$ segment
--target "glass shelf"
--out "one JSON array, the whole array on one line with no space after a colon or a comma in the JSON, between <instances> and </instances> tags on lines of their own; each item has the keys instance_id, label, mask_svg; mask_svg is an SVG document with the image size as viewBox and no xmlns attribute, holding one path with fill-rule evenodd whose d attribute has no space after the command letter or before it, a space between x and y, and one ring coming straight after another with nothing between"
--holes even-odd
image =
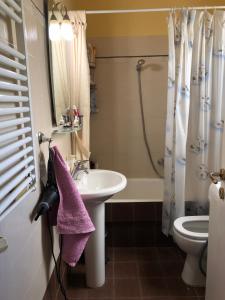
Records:
<instances>
[{"instance_id":1,"label":"glass shelf","mask_svg":"<svg viewBox=\"0 0 225 300\"><path fill-rule=\"evenodd\" d=\"M71 133L79 131L82 129L82 126L76 127L68 127L58 126L60 127L55 127L52 132L52 134L58 134Z\"/></svg>"}]
</instances>

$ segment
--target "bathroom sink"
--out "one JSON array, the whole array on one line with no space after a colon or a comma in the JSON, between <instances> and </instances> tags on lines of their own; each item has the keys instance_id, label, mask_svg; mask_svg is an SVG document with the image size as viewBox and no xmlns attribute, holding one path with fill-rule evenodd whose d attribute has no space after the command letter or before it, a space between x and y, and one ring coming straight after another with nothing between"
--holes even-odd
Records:
<instances>
[{"instance_id":1,"label":"bathroom sink","mask_svg":"<svg viewBox=\"0 0 225 300\"><path fill-rule=\"evenodd\" d=\"M115 194L123 190L127 184L127 180L125 176L117 172L106 170L101 170L98 169L94 170L90 170L86 175L83 171L78 175L75 181L90 217L95 227L95 231L91 235L85 248L86 283L88 287L95 288L103 286L105 282L105 204L104 202Z\"/></svg>"},{"instance_id":2,"label":"bathroom sink","mask_svg":"<svg viewBox=\"0 0 225 300\"><path fill-rule=\"evenodd\" d=\"M121 191L126 187L127 181L125 176L120 173L108 170L101 170L95 169L97 170L89 170L89 174L82 174L81 178L75 181L77 185L79 191L84 201L89 200L94 200L105 201L110 198L115 194Z\"/></svg>"}]
</instances>

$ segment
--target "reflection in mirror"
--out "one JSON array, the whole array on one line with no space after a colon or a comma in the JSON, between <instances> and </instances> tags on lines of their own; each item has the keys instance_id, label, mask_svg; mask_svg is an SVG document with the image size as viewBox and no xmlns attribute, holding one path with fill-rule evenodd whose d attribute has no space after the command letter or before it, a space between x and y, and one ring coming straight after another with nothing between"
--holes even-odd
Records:
<instances>
[{"instance_id":1,"label":"reflection in mirror","mask_svg":"<svg viewBox=\"0 0 225 300\"><path fill-rule=\"evenodd\" d=\"M81 148L85 147L85 153L89 155L89 127L90 105L90 90L89 67L86 42L86 16L84 11L68 11L65 5L61 2L55 2L49 9L49 13L48 17L49 23L49 41L51 74L51 78L54 110L56 125L67 130L71 128L73 130L82 128L82 143L79 141L76 145L82 144ZM77 140L79 139L78 134L75 134ZM84 151L80 149L80 154Z\"/></svg>"}]
</instances>

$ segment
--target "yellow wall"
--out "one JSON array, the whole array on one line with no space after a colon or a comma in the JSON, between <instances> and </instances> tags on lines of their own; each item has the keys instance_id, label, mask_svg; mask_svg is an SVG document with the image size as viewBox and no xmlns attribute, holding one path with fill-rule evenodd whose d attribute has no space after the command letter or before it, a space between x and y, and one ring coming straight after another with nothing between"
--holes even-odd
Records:
<instances>
[{"instance_id":1,"label":"yellow wall","mask_svg":"<svg viewBox=\"0 0 225 300\"><path fill-rule=\"evenodd\" d=\"M167 23L166 18L169 13L141 13L135 14L130 14L94 15L87 15L88 26L87 33L88 37L135 36L162 35L167 35ZM163 7L180 7L216 5L225 5L225 0L160 0L156 1L140 0L67 0L62 1L65 3L69 10L90 10L113 9L129 9Z\"/></svg>"}]
</instances>

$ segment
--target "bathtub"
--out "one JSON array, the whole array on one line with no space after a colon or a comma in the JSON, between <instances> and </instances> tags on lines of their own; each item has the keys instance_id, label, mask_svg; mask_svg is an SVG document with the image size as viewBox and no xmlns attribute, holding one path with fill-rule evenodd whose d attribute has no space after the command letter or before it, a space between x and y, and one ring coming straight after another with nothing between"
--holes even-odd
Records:
<instances>
[{"instance_id":1,"label":"bathtub","mask_svg":"<svg viewBox=\"0 0 225 300\"><path fill-rule=\"evenodd\" d=\"M131 179L127 179L127 187L121 192L115 195L110 199L105 202L107 203L114 203L135 202L162 202L163 200L163 179L153 178L129 178Z\"/></svg>"}]
</instances>

